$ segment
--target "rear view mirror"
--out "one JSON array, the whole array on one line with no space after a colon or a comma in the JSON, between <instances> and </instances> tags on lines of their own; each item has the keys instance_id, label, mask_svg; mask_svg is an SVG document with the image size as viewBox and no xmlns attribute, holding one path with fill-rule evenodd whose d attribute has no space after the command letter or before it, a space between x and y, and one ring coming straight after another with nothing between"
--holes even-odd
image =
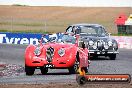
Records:
<instances>
[{"instance_id":1,"label":"rear view mirror","mask_svg":"<svg viewBox=\"0 0 132 88\"><path fill-rule=\"evenodd\" d=\"M109 38L111 35L111 33L108 33Z\"/></svg>"}]
</instances>

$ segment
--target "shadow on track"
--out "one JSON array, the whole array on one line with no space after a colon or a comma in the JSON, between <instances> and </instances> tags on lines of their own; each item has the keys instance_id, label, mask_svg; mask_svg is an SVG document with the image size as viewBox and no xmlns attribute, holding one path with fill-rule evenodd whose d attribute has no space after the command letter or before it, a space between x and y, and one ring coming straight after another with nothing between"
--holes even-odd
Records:
<instances>
[{"instance_id":1,"label":"shadow on track","mask_svg":"<svg viewBox=\"0 0 132 88\"><path fill-rule=\"evenodd\" d=\"M56 73L47 73L44 75L73 75L68 72L58 72ZM39 74L33 74L36 75L43 75L41 73Z\"/></svg>"},{"instance_id":2,"label":"shadow on track","mask_svg":"<svg viewBox=\"0 0 132 88\"><path fill-rule=\"evenodd\" d=\"M92 57L90 58L91 62L93 60L99 61L100 60L111 60L107 57L99 56L97 57Z\"/></svg>"}]
</instances>

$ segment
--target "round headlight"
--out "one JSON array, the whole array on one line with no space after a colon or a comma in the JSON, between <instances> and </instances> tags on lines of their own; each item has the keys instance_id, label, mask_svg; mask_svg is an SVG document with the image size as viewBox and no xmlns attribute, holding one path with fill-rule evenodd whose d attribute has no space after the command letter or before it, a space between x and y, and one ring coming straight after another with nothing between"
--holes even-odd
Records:
<instances>
[{"instance_id":1,"label":"round headlight","mask_svg":"<svg viewBox=\"0 0 132 88\"><path fill-rule=\"evenodd\" d=\"M112 41L108 41L108 45L111 46L113 45Z\"/></svg>"},{"instance_id":2,"label":"round headlight","mask_svg":"<svg viewBox=\"0 0 132 88\"><path fill-rule=\"evenodd\" d=\"M95 44L94 43L91 39L89 42L90 47L91 46Z\"/></svg>"},{"instance_id":3,"label":"round headlight","mask_svg":"<svg viewBox=\"0 0 132 88\"><path fill-rule=\"evenodd\" d=\"M39 54L40 56L41 52L40 47L38 47L34 50L34 54L38 56Z\"/></svg>"},{"instance_id":4,"label":"round headlight","mask_svg":"<svg viewBox=\"0 0 132 88\"><path fill-rule=\"evenodd\" d=\"M100 41L96 42L98 43L98 47L101 47L102 46L102 42Z\"/></svg>"},{"instance_id":5,"label":"round headlight","mask_svg":"<svg viewBox=\"0 0 132 88\"><path fill-rule=\"evenodd\" d=\"M61 57L65 55L65 49L61 48L58 52L58 53Z\"/></svg>"},{"instance_id":6,"label":"round headlight","mask_svg":"<svg viewBox=\"0 0 132 88\"><path fill-rule=\"evenodd\" d=\"M92 49L97 49L97 42L92 46L94 48Z\"/></svg>"},{"instance_id":7,"label":"round headlight","mask_svg":"<svg viewBox=\"0 0 132 88\"><path fill-rule=\"evenodd\" d=\"M104 48L107 49L110 47L106 44L104 44Z\"/></svg>"},{"instance_id":8,"label":"round headlight","mask_svg":"<svg viewBox=\"0 0 132 88\"><path fill-rule=\"evenodd\" d=\"M118 45L117 42L115 42L113 43L113 47L116 51L118 49Z\"/></svg>"}]
</instances>

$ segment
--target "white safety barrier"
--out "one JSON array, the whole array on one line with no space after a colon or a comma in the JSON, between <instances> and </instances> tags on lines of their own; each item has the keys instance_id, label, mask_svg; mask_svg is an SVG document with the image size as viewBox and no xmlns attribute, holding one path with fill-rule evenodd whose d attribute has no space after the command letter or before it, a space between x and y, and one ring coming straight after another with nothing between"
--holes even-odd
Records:
<instances>
[{"instance_id":1,"label":"white safety barrier","mask_svg":"<svg viewBox=\"0 0 132 88\"><path fill-rule=\"evenodd\" d=\"M132 49L132 36L112 36L112 38L116 39L117 43L118 41L118 46L119 48Z\"/></svg>"}]
</instances>

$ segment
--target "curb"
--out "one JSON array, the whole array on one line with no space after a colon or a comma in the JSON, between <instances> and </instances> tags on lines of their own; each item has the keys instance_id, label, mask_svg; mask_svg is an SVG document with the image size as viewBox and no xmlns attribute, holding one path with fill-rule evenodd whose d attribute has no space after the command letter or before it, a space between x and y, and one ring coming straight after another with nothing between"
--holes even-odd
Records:
<instances>
[{"instance_id":1,"label":"curb","mask_svg":"<svg viewBox=\"0 0 132 88\"><path fill-rule=\"evenodd\" d=\"M6 66L6 64L0 64L0 71L4 70Z\"/></svg>"}]
</instances>

